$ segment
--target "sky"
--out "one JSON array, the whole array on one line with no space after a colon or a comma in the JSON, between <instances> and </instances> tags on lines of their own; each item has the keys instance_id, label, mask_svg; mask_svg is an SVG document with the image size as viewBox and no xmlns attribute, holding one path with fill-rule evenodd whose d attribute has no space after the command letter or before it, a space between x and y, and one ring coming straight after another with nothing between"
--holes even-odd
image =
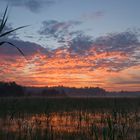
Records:
<instances>
[{"instance_id":1,"label":"sky","mask_svg":"<svg viewBox=\"0 0 140 140\"><path fill-rule=\"evenodd\" d=\"M26 59L14 48L6 44L0 47L0 81L14 81L21 85L42 87L43 86L57 86L80 87L100 87L110 91L126 90L133 91L140 90L140 20L139 16L140 10L139 6L140 0L73 0L0 0L0 17L1 19L7 4L8 6L8 22L4 31L25 25L30 25L30 26L17 31L6 37L2 38L2 40L10 41L18 47L24 52Z\"/></svg>"}]
</instances>

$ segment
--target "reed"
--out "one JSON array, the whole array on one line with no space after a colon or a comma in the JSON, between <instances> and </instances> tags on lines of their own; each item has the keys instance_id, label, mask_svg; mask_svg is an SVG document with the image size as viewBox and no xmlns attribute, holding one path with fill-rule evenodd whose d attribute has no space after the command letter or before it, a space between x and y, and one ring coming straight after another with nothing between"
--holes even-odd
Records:
<instances>
[{"instance_id":1,"label":"reed","mask_svg":"<svg viewBox=\"0 0 140 140\"><path fill-rule=\"evenodd\" d=\"M12 43L8 41L5 41L3 38L8 35L18 30L26 27L30 25L25 26L21 26L17 28L4 32L4 30L6 27L6 26L8 19L8 15L7 14L8 10L8 6L7 6L3 15L2 19L0 21L0 46L5 45L3 44L7 44L11 46L16 48L20 53L22 55L25 57L25 55L21 49Z\"/></svg>"},{"instance_id":2,"label":"reed","mask_svg":"<svg viewBox=\"0 0 140 140\"><path fill-rule=\"evenodd\" d=\"M94 106L97 100L93 99L86 101L86 99L65 99L52 99L20 98L4 98L0 100L0 127L0 139L4 140L12 138L12 140L20 140L27 139L25 140L37 139L44 140L42 139L55 140L71 140L69 139L76 140L76 139L83 140L136 140L140 137L138 136L139 130L139 111L137 108L138 99L130 99L135 102L133 102L133 110L128 110L127 104L125 104L116 108L108 106L108 108L102 108L102 110L99 110L97 104L95 109ZM85 109L81 101L84 100L84 105L87 101L90 106L86 105ZM1 108L5 109L5 114L3 117ZM121 104L122 100L117 99L117 104ZM75 104L78 104L79 108L74 108ZM73 105L67 105L70 100ZM112 103L112 98L108 101ZM10 120L12 114L14 114ZM104 99L104 104L106 101ZM126 108L124 111L124 107Z\"/></svg>"}]
</instances>

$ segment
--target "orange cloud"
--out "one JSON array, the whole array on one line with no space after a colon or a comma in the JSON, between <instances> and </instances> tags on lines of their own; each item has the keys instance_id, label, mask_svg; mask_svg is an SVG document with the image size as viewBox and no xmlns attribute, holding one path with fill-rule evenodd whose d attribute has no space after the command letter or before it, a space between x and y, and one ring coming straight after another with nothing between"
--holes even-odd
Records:
<instances>
[{"instance_id":1,"label":"orange cloud","mask_svg":"<svg viewBox=\"0 0 140 140\"><path fill-rule=\"evenodd\" d=\"M0 80L7 81L15 81L20 84L28 86L56 86L60 85L74 87L86 87L84 86L93 87L98 86L104 88L108 90L140 90L140 80L139 82L140 76L139 77L140 70L140 66L131 66L122 70L117 69L118 66L124 64L121 62L127 62L129 56L126 55L121 52L111 51L113 52L103 52L98 53L93 49L88 50L88 54L83 56L79 55L71 54L67 49L63 50L62 48L55 50L51 56L44 54L37 53L31 56L29 61L26 61L23 57L17 56L13 57L5 56L1 56L0 69Z\"/></svg>"},{"instance_id":2,"label":"orange cloud","mask_svg":"<svg viewBox=\"0 0 140 140\"><path fill-rule=\"evenodd\" d=\"M18 54L16 50L7 48L9 46L3 46L0 51L0 81L14 81L20 84L28 86L57 86L59 85L75 87L93 87L98 86L104 88L108 90L140 90L140 75L139 77L140 69L140 59L139 55L140 49L139 50L140 43L137 34L132 32L123 32L121 33L109 34L109 35L97 38L93 41L91 37L80 34L73 38L67 45L67 47L61 47L54 50L48 50L37 44L32 42L27 42L20 40L8 40L21 47L20 48L25 54L28 60L28 61Z\"/></svg>"}]
</instances>

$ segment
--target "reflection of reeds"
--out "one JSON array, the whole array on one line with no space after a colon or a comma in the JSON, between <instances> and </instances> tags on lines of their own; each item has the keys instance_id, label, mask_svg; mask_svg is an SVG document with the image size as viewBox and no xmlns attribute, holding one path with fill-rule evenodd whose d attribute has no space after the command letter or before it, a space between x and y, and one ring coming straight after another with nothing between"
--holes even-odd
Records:
<instances>
[{"instance_id":1,"label":"reflection of reeds","mask_svg":"<svg viewBox=\"0 0 140 140\"><path fill-rule=\"evenodd\" d=\"M108 118L104 118L104 123L103 127L101 127L96 124L94 124L94 127L91 127L91 131L95 133L93 133L94 135L94 139L97 139L97 137L101 139L102 140L127 140L128 138L132 140L134 139L135 135L135 133L132 133L132 125L133 127L133 131L134 131L137 125L136 126L136 122L138 123L140 123L134 120L135 118L134 111L133 113L127 112L123 111L125 112L119 111L121 112L116 112L116 113L115 117L112 113L112 115L107 117ZM131 119L133 118L133 123Z\"/></svg>"},{"instance_id":2,"label":"reflection of reeds","mask_svg":"<svg viewBox=\"0 0 140 140\"><path fill-rule=\"evenodd\" d=\"M11 135L13 140L19 139L20 140L24 139L28 140L33 139L41 139L58 140L62 139L67 140L73 139L86 140L128 140L135 140L136 135L135 131L139 129L138 125L139 121L139 114L138 110L132 110L130 111L126 109L118 108L113 108L113 112L109 109L95 111L95 107L94 110L87 108L86 110L82 109L74 108L67 111L57 111L51 107L52 102L51 101L48 109L49 100L46 105L45 103L40 104L43 108L34 107L35 108L34 112L28 113L28 109L33 108L30 106L35 106L37 103L34 104L32 100L29 103L29 99L22 100L20 99L15 100L11 99L5 99L9 102L0 99L0 106L2 101L3 106L7 106L8 108L7 114L4 115L6 116L5 120L6 124L1 124L4 119L1 114L0 126L1 125L4 127L0 127L0 139L5 140L10 139ZM28 103L31 105L27 108L26 109ZM38 110L39 112L35 112ZM8 119L12 117L12 119ZM41 111L42 108L42 112Z\"/></svg>"}]
</instances>

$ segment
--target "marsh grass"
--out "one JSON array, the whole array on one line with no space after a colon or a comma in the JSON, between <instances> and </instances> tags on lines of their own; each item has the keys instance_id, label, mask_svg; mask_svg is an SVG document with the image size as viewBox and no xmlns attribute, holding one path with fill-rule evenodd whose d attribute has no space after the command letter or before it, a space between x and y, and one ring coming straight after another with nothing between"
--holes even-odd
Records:
<instances>
[{"instance_id":1,"label":"marsh grass","mask_svg":"<svg viewBox=\"0 0 140 140\"><path fill-rule=\"evenodd\" d=\"M29 140L39 139L44 140L44 139L53 140L110 140L137 140L140 138L139 133L140 135L140 113L139 108L140 102L139 98L127 99L120 98L120 99L105 98L105 99L98 98L94 99L90 99L60 98L59 99L53 98L49 99L45 98L0 98L0 139L5 140L9 139L12 140L20 140L24 139ZM115 104L113 103L115 99Z\"/></svg>"}]
</instances>

